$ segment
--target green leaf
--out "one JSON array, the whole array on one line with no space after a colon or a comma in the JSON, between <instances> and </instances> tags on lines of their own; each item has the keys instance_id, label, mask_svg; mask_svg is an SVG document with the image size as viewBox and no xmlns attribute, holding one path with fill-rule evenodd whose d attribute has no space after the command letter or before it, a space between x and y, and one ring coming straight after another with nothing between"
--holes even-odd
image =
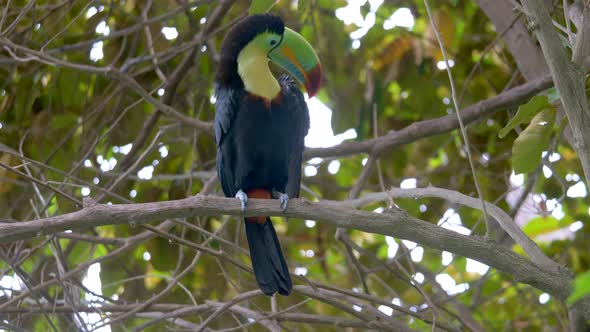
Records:
<instances>
[{"instance_id":1,"label":"green leaf","mask_svg":"<svg viewBox=\"0 0 590 332\"><path fill-rule=\"evenodd\" d=\"M573 287L573 291L567 299L567 303L570 305L587 296L590 295L590 270L584 273L579 275L575 278Z\"/></svg>"},{"instance_id":2,"label":"green leaf","mask_svg":"<svg viewBox=\"0 0 590 332\"><path fill-rule=\"evenodd\" d=\"M89 259L91 258L92 246L90 246L84 243L78 243L74 245L68 258L69 260L72 264L77 265L81 264L85 262Z\"/></svg>"},{"instance_id":3,"label":"green leaf","mask_svg":"<svg viewBox=\"0 0 590 332\"><path fill-rule=\"evenodd\" d=\"M551 216L540 216L542 217L537 217L529 221L523 228L523 232L530 237L533 238L539 235L544 234L555 231L559 229L564 226L559 220Z\"/></svg>"},{"instance_id":4,"label":"green leaf","mask_svg":"<svg viewBox=\"0 0 590 332\"><path fill-rule=\"evenodd\" d=\"M505 127L501 129L499 133L499 137L502 138L506 136L509 132L517 126L521 124L530 122L533 117L540 112L545 109L554 107L549 103L547 96L535 96L527 103L520 106L517 113L508 123Z\"/></svg>"},{"instance_id":5,"label":"green leaf","mask_svg":"<svg viewBox=\"0 0 590 332\"><path fill-rule=\"evenodd\" d=\"M528 126L514 142L512 150L512 165L515 173L526 173L534 171L541 161L541 155L543 151L547 150L550 142L550 137L553 127L555 119L555 111L552 109L545 109L544 111L536 115Z\"/></svg>"},{"instance_id":6,"label":"green leaf","mask_svg":"<svg viewBox=\"0 0 590 332\"><path fill-rule=\"evenodd\" d=\"M549 103L553 103L559 100L560 98L560 97L559 93L555 87L548 89L547 91L547 95Z\"/></svg>"},{"instance_id":7,"label":"green leaf","mask_svg":"<svg viewBox=\"0 0 590 332\"><path fill-rule=\"evenodd\" d=\"M278 0L252 0L249 11L251 13L249 14L265 13L277 3L278 3Z\"/></svg>"}]
</instances>

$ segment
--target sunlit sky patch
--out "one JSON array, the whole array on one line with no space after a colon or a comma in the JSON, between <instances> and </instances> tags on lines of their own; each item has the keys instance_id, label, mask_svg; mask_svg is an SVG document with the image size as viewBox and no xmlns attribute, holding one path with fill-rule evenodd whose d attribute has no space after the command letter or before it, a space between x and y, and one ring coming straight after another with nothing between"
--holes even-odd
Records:
<instances>
[{"instance_id":1,"label":"sunlit sky patch","mask_svg":"<svg viewBox=\"0 0 590 332\"><path fill-rule=\"evenodd\" d=\"M560 160L561 158L560 154L554 152L549 155L548 161L552 163ZM543 151L542 154L542 158L544 158L547 154L548 153L547 151Z\"/></svg>"},{"instance_id":2,"label":"sunlit sky patch","mask_svg":"<svg viewBox=\"0 0 590 332\"><path fill-rule=\"evenodd\" d=\"M166 158L168 154L168 150L167 146L164 145L164 146L159 147L160 156L163 158Z\"/></svg>"},{"instance_id":3,"label":"sunlit sky patch","mask_svg":"<svg viewBox=\"0 0 590 332\"><path fill-rule=\"evenodd\" d=\"M438 61L437 64L437 68L440 70L444 70L448 67L447 66L445 61ZM448 64L450 68L454 67L454 60L450 59L448 60Z\"/></svg>"},{"instance_id":4,"label":"sunlit sky patch","mask_svg":"<svg viewBox=\"0 0 590 332\"><path fill-rule=\"evenodd\" d=\"M352 41L351 48L358 49L361 44L361 40L376 23L376 15L377 11L384 1L380 0L348 0L347 6L336 9L335 16L348 25L355 25L359 28L349 34ZM410 29L414 26L414 18L411 12L408 8L403 7L396 10L389 18L384 21L383 26L383 30L389 30L395 27L402 27ZM368 1L369 5L369 11L364 17L361 12L361 7L365 5Z\"/></svg>"},{"instance_id":5,"label":"sunlit sky patch","mask_svg":"<svg viewBox=\"0 0 590 332\"><path fill-rule=\"evenodd\" d=\"M137 174L138 178L145 180L148 180L152 178L154 169L154 166L150 165L142 168Z\"/></svg>"},{"instance_id":6,"label":"sunlit sky patch","mask_svg":"<svg viewBox=\"0 0 590 332\"><path fill-rule=\"evenodd\" d=\"M337 174L337 173L339 169L341 164L340 163L338 160L332 160L328 166L328 172L331 174Z\"/></svg>"},{"instance_id":7,"label":"sunlit sky patch","mask_svg":"<svg viewBox=\"0 0 590 332\"><path fill-rule=\"evenodd\" d=\"M565 217L565 213L564 213L562 204L558 203L557 204L557 199L551 199L546 202L548 210L551 211L552 216L559 220L563 219Z\"/></svg>"},{"instance_id":8,"label":"sunlit sky patch","mask_svg":"<svg viewBox=\"0 0 590 332\"><path fill-rule=\"evenodd\" d=\"M571 232L576 232L581 229L582 229L584 225L582 221L577 221L569 225L569 227L568 227Z\"/></svg>"},{"instance_id":9,"label":"sunlit sky patch","mask_svg":"<svg viewBox=\"0 0 590 332\"><path fill-rule=\"evenodd\" d=\"M417 245L418 244L414 242L409 240L402 240L402 242L404 245L405 246L410 250L414 249Z\"/></svg>"},{"instance_id":10,"label":"sunlit sky patch","mask_svg":"<svg viewBox=\"0 0 590 332\"><path fill-rule=\"evenodd\" d=\"M399 244L396 242L394 238L390 236L386 236L385 239L386 239L386 243L388 246L388 252L387 254L388 258L394 258L399 248Z\"/></svg>"},{"instance_id":11,"label":"sunlit sky patch","mask_svg":"<svg viewBox=\"0 0 590 332\"><path fill-rule=\"evenodd\" d=\"M108 36L110 33L110 29L107 24L106 21L102 21L96 26L95 31L96 33L101 34L105 36Z\"/></svg>"},{"instance_id":12,"label":"sunlit sky patch","mask_svg":"<svg viewBox=\"0 0 590 332\"><path fill-rule=\"evenodd\" d=\"M167 40L172 40L177 38L178 36L178 32L176 28L174 27L162 27L161 31L164 36Z\"/></svg>"},{"instance_id":13,"label":"sunlit sky patch","mask_svg":"<svg viewBox=\"0 0 590 332\"><path fill-rule=\"evenodd\" d=\"M322 158L316 157L314 158L313 158L307 161L307 164L314 165L319 165L323 160Z\"/></svg>"},{"instance_id":14,"label":"sunlit sky patch","mask_svg":"<svg viewBox=\"0 0 590 332\"><path fill-rule=\"evenodd\" d=\"M469 272L477 273L481 275L484 275L489 270L489 266L478 261L468 258L467 257L466 264L466 271Z\"/></svg>"},{"instance_id":15,"label":"sunlit sky patch","mask_svg":"<svg viewBox=\"0 0 590 332\"><path fill-rule=\"evenodd\" d=\"M96 14L98 11L96 7L90 7L87 11L85 15L86 18L89 18Z\"/></svg>"},{"instance_id":16,"label":"sunlit sky patch","mask_svg":"<svg viewBox=\"0 0 590 332\"><path fill-rule=\"evenodd\" d=\"M470 235L471 231L462 225L461 219L459 215L452 209L448 209L444 214L442 218L439 220L438 225L442 227L456 232L465 235Z\"/></svg>"},{"instance_id":17,"label":"sunlit sky patch","mask_svg":"<svg viewBox=\"0 0 590 332\"><path fill-rule=\"evenodd\" d=\"M421 282L422 284L425 278L423 274L419 272L417 272L412 278L417 282L421 284Z\"/></svg>"},{"instance_id":18,"label":"sunlit sky patch","mask_svg":"<svg viewBox=\"0 0 590 332\"><path fill-rule=\"evenodd\" d=\"M299 275L301 275L305 276L306 275L308 271L307 268L303 267L296 267L294 271L294 274Z\"/></svg>"},{"instance_id":19,"label":"sunlit sky patch","mask_svg":"<svg viewBox=\"0 0 590 332\"><path fill-rule=\"evenodd\" d=\"M585 185L583 181L579 181L574 185L568 188L566 195L569 197L573 198L580 197L586 197L587 195L587 190Z\"/></svg>"},{"instance_id":20,"label":"sunlit sky patch","mask_svg":"<svg viewBox=\"0 0 590 332\"><path fill-rule=\"evenodd\" d=\"M304 167L304 175L307 177L312 177L316 175L317 175L317 169L315 166L309 165Z\"/></svg>"},{"instance_id":21,"label":"sunlit sky patch","mask_svg":"<svg viewBox=\"0 0 590 332\"><path fill-rule=\"evenodd\" d=\"M104 42L101 41L94 43L91 48L89 57L91 61L96 62L102 59L103 59L104 55L103 50L103 43Z\"/></svg>"},{"instance_id":22,"label":"sunlit sky patch","mask_svg":"<svg viewBox=\"0 0 590 332\"><path fill-rule=\"evenodd\" d=\"M544 165L543 164L542 169L543 173L545 178L550 178L552 176L552 172L550 168Z\"/></svg>"},{"instance_id":23,"label":"sunlit sky patch","mask_svg":"<svg viewBox=\"0 0 590 332\"><path fill-rule=\"evenodd\" d=\"M393 308L392 308L388 306L383 305L379 305L378 310L387 315L390 316L393 314Z\"/></svg>"},{"instance_id":24,"label":"sunlit sky patch","mask_svg":"<svg viewBox=\"0 0 590 332\"><path fill-rule=\"evenodd\" d=\"M465 235L470 235L471 231L467 228L463 226L461 220L460 215L456 213L454 209L447 209L442 218L439 220L438 225L442 227L459 233ZM466 272L474 272L483 275L488 271L489 267L486 265L477 261L468 258L467 261ZM446 266L452 262L452 254L447 252L443 251L442 256L442 264Z\"/></svg>"},{"instance_id":25,"label":"sunlit sky patch","mask_svg":"<svg viewBox=\"0 0 590 332\"><path fill-rule=\"evenodd\" d=\"M339 144L347 139L353 139L357 137L357 133L354 129L350 129L338 135L334 135L331 124L332 110L316 98L315 97L310 99L306 98L310 116L310 128L308 134L305 138L305 146L310 147L330 147Z\"/></svg>"},{"instance_id":26,"label":"sunlit sky patch","mask_svg":"<svg viewBox=\"0 0 590 332\"><path fill-rule=\"evenodd\" d=\"M418 246L416 247L410 251L410 255L413 262L421 262L423 258L424 250L424 248L420 246Z\"/></svg>"},{"instance_id":27,"label":"sunlit sky patch","mask_svg":"<svg viewBox=\"0 0 590 332\"><path fill-rule=\"evenodd\" d=\"M469 285L465 283L457 285L455 280L448 274L444 273L440 274L438 274L435 278L435 279L447 293L447 294L452 295L458 294L463 292L468 289L469 289Z\"/></svg>"},{"instance_id":28,"label":"sunlit sky patch","mask_svg":"<svg viewBox=\"0 0 590 332\"><path fill-rule=\"evenodd\" d=\"M512 172L509 179L512 186L517 187L522 186L524 183L524 174L515 174L515 172L513 170Z\"/></svg>"},{"instance_id":29,"label":"sunlit sky patch","mask_svg":"<svg viewBox=\"0 0 590 332\"><path fill-rule=\"evenodd\" d=\"M400 184L400 188L403 189L411 189L416 188L417 182L418 181L414 178L407 178L409 179L404 179Z\"/></svg>"},{"instance_id":30,"label":"sunlit sky patch","mask_svg":"<svg viewBox=\"0 0 590 332\"><path fill-rule=\"evenodd\" d=\"M414 25L414 18L411 12L408 8L403 7L396 10L393 15L384 22L383 27L386 30L390 30L397 26L406 28L411 29Z\"/></svg>"},{"instance_id":31,"label":"sunlit sky patch","mask_svg":"<svg viewBox=\"0 0 590 332\"><path fill-rule=\"evenodd\" d=\"M453 254L449 252L445 251L443 251L442 254L442 262L441 260L442 265L446 266L450 264L452 262L453 258Z\"/></svg>"},{"instance_id":32,"label":"sunlit sky patch","mask_svg":"<svg viewBox=\"0 0 590 332\"><path fill-rule=\"evenodd\" d=\"M104 10L104 6L100 5L102 6L94 7L90 7L87 11L85 15L86 18L88 19L96 14L96 13L101 12Z\"/></svg>"},{"instance_id":33,"label":"sunlit sky patch","mask_svg":"<svg viewBox=\"0 0 590 332\"><path fill-rule=\"evenodd\" d=\"M125 145L119 147L119 153L126 155L131 151L133 144L131 143L129 143Z\"/></svg>"},{"instance_id":34,"label":"sunlit sky patch","mask_svg":"<svg viewBox=\"0 0 590 332\"><path fill-rule=\"evenodd\" d=\"M90 266L87 273L82 282L85 287L86 287L95 294L102 295L102 285L100 277L100 272L101 268L99 263L95 263ZM81 313L80 314L85 323L93 325L102 323L102 319L99 313ZM97 302L103 302L102 298L101 298L90 293L85 293L85 300L88 302L95 302L90 305L92 306L99 307L101 305ZM110 332L111 330L110 325L105 325L99 329L95 329L92 331L105 332Z\"/></svg>"},{"instance_id":35,"label":"sunlit sky patch","mask_svg":"<svg viewBox=\"0 0 590 332\"><path fill-rule=\"evenodd\" d=\"M315 256L315 252L313 250L309 249L307 250L301 249L300 251L300 255L304 257L311 258L313 258Z\"/></svg>"},{"instance_id":36,"label":"sunlit sky patch","mask_svg":"<svg viewBox=\"0 0 590 332\"><path fill-rule=\"evenodd\" d=\"M12 295L12 291L18 291L22 290L24 285L21 279L16 274L12 275L4 274L0 279L0 296L4 296L11 297Z\"/></svg>"}]
</instances>

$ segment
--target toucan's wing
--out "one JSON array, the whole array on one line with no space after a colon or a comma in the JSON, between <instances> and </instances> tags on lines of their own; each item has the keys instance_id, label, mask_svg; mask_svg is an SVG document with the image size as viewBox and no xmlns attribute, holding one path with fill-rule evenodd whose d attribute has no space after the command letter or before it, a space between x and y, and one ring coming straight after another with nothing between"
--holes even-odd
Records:
<instances>
[{"instance_id":1,"label":"toucan's wing","mask_svg":"<svg viewBox=\"0 0 590 332\"><path fill-rule=\"evenodd\" d=\"M279 82L283 91L282 102L288 110L292 117L291 122L293 131L293 135L289 145L288 181L285 192L292 198L299 196L302 167L302 156L304 149L304 139L308 132L310 124L309 113L303 94L295 81L288 76L284 75L279 78Z\"/></svg>"},{"instance_id":2,"label":"toucan's wing","mask_svg":"<svg viewBox=\"0 0 590 332\"><path fill-rule=\"evenodd\" d=\"M218 177L224 193L227 197L231 197L235 196L236 192L233 170L235 161L235 153L234 148L231 142L232 130L232 126L239 107L239 102L240 96L239 92L234 89L218 85L215 85L215 92L216 101L215 106L215 118L214 125L215 137L217 148L217 163Z\"/></svg>"}]
</instances>

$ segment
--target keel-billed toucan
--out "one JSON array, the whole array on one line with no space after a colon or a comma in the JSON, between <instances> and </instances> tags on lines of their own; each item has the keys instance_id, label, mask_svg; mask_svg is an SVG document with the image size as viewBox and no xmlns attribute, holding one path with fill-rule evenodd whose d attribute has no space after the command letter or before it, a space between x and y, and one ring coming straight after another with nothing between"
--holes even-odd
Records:
<instances>
[{"instance_id":1,"label":"keel-billed toucan","mask_svg":"<svg viewBox=\"0 0 590 332\"><path fill-rule=\"evenodd\" d=\"M279 199L283 210L287 209L288 199L299 195L304 138L309 130L309 116L307 106L297 82L305 87L309 96L317 94L322 78L322 71L317 54L304 38L285 26L281 18L273 15L262 14L250 16L237 23L226 36L221 46L219 67L215 80L216 111L214 128L217 146L217 164L218 174L225 196L239 198L245 211L248 198ZM287 295L291 292L292 284L288 267L283 256L275 230L269 217L246 217L245 225L252 263L258 285L266 295L277 293ZM276 80L269 67L269 60L286 70L295 80L285 74Z\"/></svg>"}]
</instances>

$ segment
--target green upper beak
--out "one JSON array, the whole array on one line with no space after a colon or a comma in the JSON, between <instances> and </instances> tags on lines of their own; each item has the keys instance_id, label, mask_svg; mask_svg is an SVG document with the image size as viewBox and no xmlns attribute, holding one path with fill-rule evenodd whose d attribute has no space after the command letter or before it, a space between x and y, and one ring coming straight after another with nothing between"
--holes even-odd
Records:
<instances>
[{"instance_id":1,"label":"green upper beak","mask_svg":"<svg viewBox=\"0 0 590 332\"><path fill-rule=\"evenodd\" d=\"M268 54L269 59L286 70L301 84L305 86L309 97L313 97L317 93L322 82L322 68L317 55L315 51L312 47L301 35L290 29L285 27L283 38L280 44Z\"/></svg>"}]
</instances>

